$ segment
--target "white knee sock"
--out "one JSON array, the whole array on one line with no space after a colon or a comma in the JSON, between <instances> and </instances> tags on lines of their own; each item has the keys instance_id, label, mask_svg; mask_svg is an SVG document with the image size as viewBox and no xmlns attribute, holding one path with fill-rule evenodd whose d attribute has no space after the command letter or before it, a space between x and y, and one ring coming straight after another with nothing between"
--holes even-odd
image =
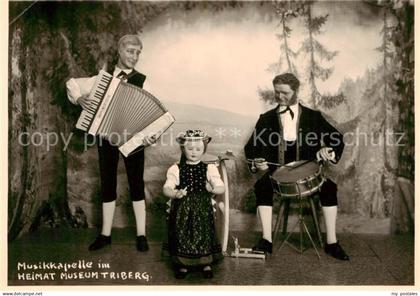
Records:
<instances>
[{"instance_id":1,"label":"white knee sock","mask_svg":"<svg viewBox=\"0 0 420 296\"><path fill-rule=\"evenodd\" d=\"M113 202L106 202L102 203L102 213L103 217L102 230L101 234L106 236L110 236L113 222L113 218L116 204L115 201L111 201Z\"/></svg>"},{"instance_id":2,"label":"white knee sock","mask_svg":"<svg viewBox=\"0 0 420 296\"><path fill-rule=\"evenodd\" d=\"M133 206L135 217L136 222L137 236L144 235L145 237L146 231L146 211L145 200L140 200L142 201L133 201Z\"/></svg>"},{"instance_id":3,"label":"white knee sock","mask_svg":"<svg viewBox=\"0 0 420 296\"><path fill-rule=\"evenodd\" d=\"M269 241L270 242L272 242L272 206L258 206L258 212L260 216L262 227L263 238Z\"/></svg>"},{"instance_id":4,"label":"white knee sock","mask_svg":"<svg viewBox=\"0 0 420 296\"><path fill-rule=\"evenodd\" d=\"M330 244L335 243L337 242L336 233L336 224L337 210L337 206L331 206L327 207L322 207L326 228L327 236L327 243Z\"/></svg>"}]
</instances>

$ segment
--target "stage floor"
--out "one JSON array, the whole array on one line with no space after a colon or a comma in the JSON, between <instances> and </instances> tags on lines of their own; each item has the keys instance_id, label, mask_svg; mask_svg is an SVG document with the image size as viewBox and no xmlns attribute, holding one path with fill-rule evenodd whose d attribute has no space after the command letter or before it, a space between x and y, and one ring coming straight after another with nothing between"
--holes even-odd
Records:
<instances>
[{"instance_id":1,"label":"stage floor","mask_svg":"<svg viewBox=\"0 0 420 296\"><path fill-rule=\"evenodd\" d=\"M265 260L225 257L223 261L214 267L214 279L203 279L200 272L190 273L185 280L176 280L168 258L162 256L161 248L165 225L161 219L151 219L155 221L149 224L147 229L150 249L147 253L137 252L135 245L135 228L113 229L112 245L96 252L88 252L87 247L96 235L96 229L59 229L43 228L9 243L8 254L8 284L12 286L33 285L153 285L306 285L414 285L414 236L408 235L351 234L345 233L337 235L341 244L350 257L350 261L339 261L328 256L320 249L321 260L317 257L313 249L308 249L301 255L286 245ZM258 233L253 230L249 232L241 231L232 231L230 235L238 237L241 247L251 247L258 239ZM233 244L230 238L229 252L233 251Z\"/></svg>"}]
</instances>

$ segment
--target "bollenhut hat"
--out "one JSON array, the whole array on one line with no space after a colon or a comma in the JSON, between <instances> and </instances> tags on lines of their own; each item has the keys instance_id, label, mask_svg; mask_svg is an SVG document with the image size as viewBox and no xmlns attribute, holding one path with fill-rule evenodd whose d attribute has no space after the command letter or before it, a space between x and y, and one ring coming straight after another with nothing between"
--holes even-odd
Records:
<instances>
[{"instance_id":1,"label":"bollenhut hat","mask_svg":"<svg viewBox=\"0 0 420 296\"><path fill-rule=\"evenodd\" d=\"M211 137L209 137L204 131L197 129L193 129L195 130L188 130L182 133L180 133L176 139L177 142L181 145L182 145L187 141L202 141L206 144L207 144L211 141Z\"/></svg>"}]
</instances>

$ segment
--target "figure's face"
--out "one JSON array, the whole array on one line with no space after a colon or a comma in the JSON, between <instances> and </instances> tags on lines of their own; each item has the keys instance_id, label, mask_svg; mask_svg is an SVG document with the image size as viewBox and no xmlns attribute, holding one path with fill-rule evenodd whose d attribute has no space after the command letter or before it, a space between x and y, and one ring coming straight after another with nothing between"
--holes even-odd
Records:
<instances>
[{"instance_id":1,"label":"figure's face","mask_svg":"<svg viewBox=\"0 0 420 296\"><path fill-rule=\"evenodd\" d=\"M133 69L137 62L142 49L140 45L126 44L125 46L121 46L119 50L119 57L118 64L121 68L128 69Z\"/></svg>"},{"instance_id":2,"label":"figure's face","mask_svg":"<svg viewBox=\"0 0 420 296\"><path fill-rule=\"evenodd\" d=\"M184 153L188 161L195 162L199 161L204 153L204 145L203 141L186 141L184 145Z\"/></svg>"},{"instance_id":3,"label":"figure's face","mask_svg":"<svg viewBox=\"0 0 420 296\"><path fill-rule=\"evenodd\" d=\"M283 106L289 106L295 104L297 101L297 97L296 92L292 90L290 86L287 84L276 84L274 86L275 98L276 102L280 105Z\"/></svg>"}]
</instances>

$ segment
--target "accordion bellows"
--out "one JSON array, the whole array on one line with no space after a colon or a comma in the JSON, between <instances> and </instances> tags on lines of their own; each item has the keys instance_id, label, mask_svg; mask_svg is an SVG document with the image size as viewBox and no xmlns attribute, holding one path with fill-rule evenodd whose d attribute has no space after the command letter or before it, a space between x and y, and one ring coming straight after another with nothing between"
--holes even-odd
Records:
<instances>
[{"instance_id":1,"label":"accordion bellows","mask_svg":"<svg viewBox=\"0 0 420 296\"><path fill-rule=\"evenodd\" d=\"M101 69L96 79L89 96L92 105L87 110L83 110L76 125L76 128L83 130L94 136L99 136L109 141L114 145L118 145L121 152L126 157L135 151L143 145L143 139L147 136L157 139L174 123L175 119L157 98L139 87L124 82L120 79L114 77Z\"/></svg>"}]
</instances>

